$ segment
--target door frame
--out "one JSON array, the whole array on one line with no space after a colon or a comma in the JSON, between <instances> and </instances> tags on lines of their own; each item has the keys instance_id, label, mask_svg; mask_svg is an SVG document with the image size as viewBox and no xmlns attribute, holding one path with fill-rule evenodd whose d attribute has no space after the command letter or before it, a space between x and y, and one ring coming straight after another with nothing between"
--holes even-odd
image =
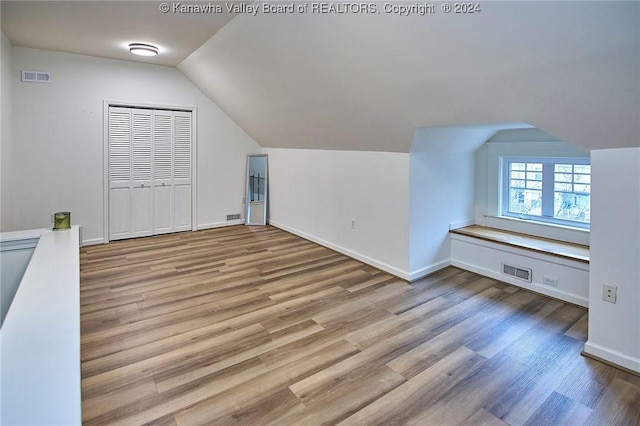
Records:
<instances>
[{"instance_id":1,"label":"door frame","mask_svg":"<svg viewBox=\"0 0 640 426\"><path fill-rule=\"evenodd\" d=\"M191 113L191 145L191 231L197 230L197 146L197 107L168 105L148 104L117 101L103 100L103 243L110 243L109 225L110 221L109 210L110 205L109 202L109 107L116 107L156 110L183 111Z\"/></svg>"}]
</instances>

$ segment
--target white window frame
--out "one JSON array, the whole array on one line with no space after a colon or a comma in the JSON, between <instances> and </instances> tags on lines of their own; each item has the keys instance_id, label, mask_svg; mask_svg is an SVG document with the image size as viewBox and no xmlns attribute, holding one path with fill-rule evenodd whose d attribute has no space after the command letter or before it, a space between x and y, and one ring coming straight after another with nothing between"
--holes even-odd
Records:
<instances>
[{"instance_id":1,"label":"white window frame","mask_svg":"<svg viewBox=\"0 0 640 426\"><path fill-rule=\"evenodd\" d=\"M554 164L590 165L590 158L570 157L542 157L520 156L504 156L500 158L500 189L499 193L500 207L499 209L501 216L505 217L531 221L541 223L560 225L565 226L582 229L590 229L590 223L565 219L554 218ZM543 163L542 191L542 212L541 216L509 212L509 164L514 162L523 163Z\"/></svg>"}]
</instances>

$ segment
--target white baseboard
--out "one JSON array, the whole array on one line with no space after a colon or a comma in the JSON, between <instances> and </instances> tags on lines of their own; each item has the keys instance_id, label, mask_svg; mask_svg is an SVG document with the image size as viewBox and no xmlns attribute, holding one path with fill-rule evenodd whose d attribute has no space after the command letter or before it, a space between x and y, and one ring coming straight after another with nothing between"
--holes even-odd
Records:
<instances>
[{"instance_id":1,"label":"white baseboard","mask_svg":"<svg viewBox=\"0 0 640 426\"><path fill-rule=\"evenodd\" d=\"M589 299L584 297L563 291L553 287L543 286L536 283L528 283L500 273L500 272L485 268L467 262L451 259L451 265L491 278L501 281L536 292L542 294L588 308Z\"/></svg>"},{"instance_id":2,"label":"white baseboard","mask_svg":"<svg viewBox=\"0 0 640 426\"><path fill-rule=\"evenodd\" d=\"M222 222L205 224L197 225L195 230L202 230L222 227L238 225L242 225L245 223L243 219L238 220L228 221ZM85 246L92 245L105 244L109 242L106 238L96 238L90 239L82 240L82 245Z\"/></svg>"},{"instance_id":3,"label":"white baseboard","mask_svg":"<svg viewBox=\"0 0 640 426\"><path fill-rule=\"evenodd\" d=\"M245 224L245 222L242 218L238 220L234 220L222 222L203 224L198 225L196 226L196 230L201 230L217 228L229 226L241 225Z\"/></svg>"},{"instance_id":4,"label":"white baseboard","mask_svg":"<svg viewBox=\"0 0 640 426\"><path fill-rule=\"evenodd\" d=\"M412 282L424 277L446 267L451 265L451 259L445 259L445 260L429 265L418 270L414 271L409 274L409 281Z\"/></svg>"},{"instance_id":5,"label":"white baseboard","mask_svg":"<svg viewBox=\"0 0 640 426\"><path fill-rule=\"evenodd\" d=\"M307 233L287 226L272 220L269 220L269 224L275 227L291 233L341 253L367 264L377 268L406 281L409 281L410 275L408 272L379 261L362 254L353 251L322 239Z\"/></svg>"},{"instance_id":6,"label":"white baseboard","mask_svg":"<svg viewBox=\"0 0 640 426\"><path fill-rule=\"evenodd\" d=\"M100 244L104 244L109 241L107 241L103 238L92 238L94 239L90 239L82 240L82 246L96 245Z\"/></svg>"},{"instance_id":7,"label":"white baseboard","mask_svg":"<svg viewBox=\"0 0 640 426\"><path fill-rule=\"evenodd\" d=\"M584 347L584 352L587 354L627 369L640 373L640 358L631 357L614 350L612 350L587 340Z\"/></svg>"}]
</instances>

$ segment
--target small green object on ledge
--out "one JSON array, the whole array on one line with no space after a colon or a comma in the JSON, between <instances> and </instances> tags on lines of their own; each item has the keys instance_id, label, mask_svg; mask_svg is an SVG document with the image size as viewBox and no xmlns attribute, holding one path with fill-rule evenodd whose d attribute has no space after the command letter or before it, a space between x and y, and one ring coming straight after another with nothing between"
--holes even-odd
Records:
<instances>
[{"instance_id":1,"label":"small green object on ledge","mask_svg":"<svg viewBox=\"0 0 640 426\"><path fill-rule=\"evenodd\" d=\"M70 224L70 217L71 213L69 212L58 212L54 214L54 226L53 230L55 231L60 230L70 229L71 225Z\"/></svg>"}]
</instances>

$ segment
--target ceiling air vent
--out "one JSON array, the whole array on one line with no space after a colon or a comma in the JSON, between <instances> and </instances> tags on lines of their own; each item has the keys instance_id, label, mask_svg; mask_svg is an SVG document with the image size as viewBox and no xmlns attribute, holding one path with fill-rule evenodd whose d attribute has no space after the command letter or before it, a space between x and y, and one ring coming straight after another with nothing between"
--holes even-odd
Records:
<instances>
[{"instance_id":1,"label":"ceiling air vent","mask_svg":"<svg viewBox=\"0 0 640 426\"><path fill-rule=\"evenodd\" d=\"M521 280L528 282L532 282L532 270L528 268L523 268L506 264L502 264L502 273L506 275L512 276Z\"/></svg>"},{"instance_id":2,"label":"ceiling air vent","mask_svg":"<svg viewBox=\"0 0 640 426\"><path fill-rule=\"evenodd\" d=\"M22 82L29 82L46 83L50 82L50 72L21 70Z\"/></svg>"}]
</instances>

